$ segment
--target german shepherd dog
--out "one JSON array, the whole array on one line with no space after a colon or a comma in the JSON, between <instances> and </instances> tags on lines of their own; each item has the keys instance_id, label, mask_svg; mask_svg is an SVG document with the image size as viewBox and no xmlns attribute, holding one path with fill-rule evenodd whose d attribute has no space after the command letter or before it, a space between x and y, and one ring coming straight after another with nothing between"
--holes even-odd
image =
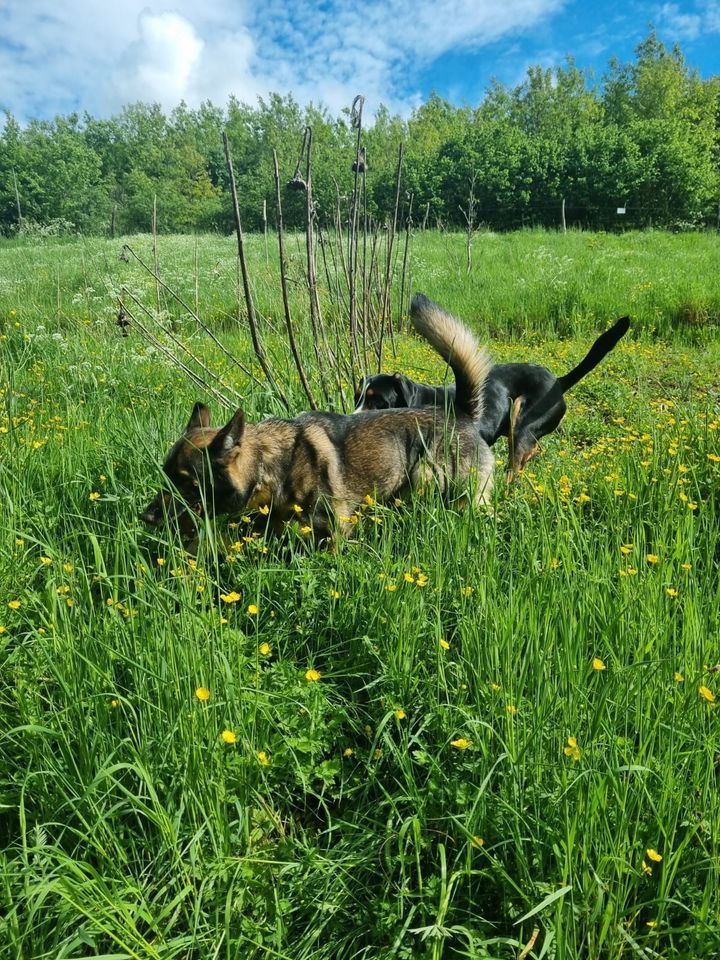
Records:
<instances>
[{"instance_id":1,"label":"german shepherd dog","mask_svg":"<svg viewBox=\"0 0 720 960\"><path fill-rule=\"evenodd\" d=\"M629 328L629 317L623 317L597 339L584 359L566 374L557 378L546 368L535 364L515 363L494 365L489 372L484 384L483 397L483 411L478 423L479 434L490 447L501 436L508 436L510 445L507 475L508 483L539 450L539 439L555 430L567 411L564 394L595 368L616 345ZM356 412L433 405L446 406L455 402L455 386L429 386L418 383L400 373L366 376L355 395Z\"/></svg>"},{"instance_id":2,"label":"german shepherd dog","mask_svg":"<svg viewBox=\"0 0 720 960\"><path fill-rule=\"evenodd\" d=\"M158 493L142 514L143 521L155 526L168 517L186 538L195 534L196 517L236 513L268 505L270 528L277 531L291 517L311 527L315 541L331 541L334 531L345 537L354 527L353 514L368 496L386 502L425 482L435 480L446 499L464 501L470 485L475 503L488 503L495 460L476 427L483 413L483 390L492 363L464 325L422 296L413 301L413 324L450 365L457 381L454 405L448 412L432 407L369 412L353 415L324 412L307 412L291 420L268 419L256 424L247 423L240 408L222 428L211 428L209 408L197 402L183 433L169 453L162 468L175 491Z\"/></svg>"}]
</instances>

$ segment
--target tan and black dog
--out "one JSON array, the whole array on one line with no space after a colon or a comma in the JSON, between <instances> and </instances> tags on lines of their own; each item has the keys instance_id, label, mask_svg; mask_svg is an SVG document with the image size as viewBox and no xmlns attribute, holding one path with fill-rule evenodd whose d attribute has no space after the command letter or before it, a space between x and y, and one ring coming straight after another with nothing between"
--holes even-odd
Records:
<instances>
[{"instance_id":1,"label":"tan and black dog","mask_svg":"<svg viewBox=\"0 0 720 960\"><path fill-rule=\"evenodd\" d=\"M159 492L141 516L148 524L158 524L168 516L186 537L195 530L195 516L235 513L268 505L273 528L292 518L312 527L316 541L331 539L333 529L346 536L353 527L351 516L368 496L386 502L421 484L435 480L446 499L464 501L470 495L476 503L488 503L491 490L494 459L476 427L482 413L483 387L491 367L490 358L463 324L424 298L417 298L412 320L416 328L441 354L455 373L456 395L451 411L434 408L380 411L351 415L323 412L305 413L292 420L269 419L254 425L246 422L241 409L220 429L210 427L210 409L197 402L182 436L173 446L162 467L176 492Z\"/></svg>"}]
</instances>

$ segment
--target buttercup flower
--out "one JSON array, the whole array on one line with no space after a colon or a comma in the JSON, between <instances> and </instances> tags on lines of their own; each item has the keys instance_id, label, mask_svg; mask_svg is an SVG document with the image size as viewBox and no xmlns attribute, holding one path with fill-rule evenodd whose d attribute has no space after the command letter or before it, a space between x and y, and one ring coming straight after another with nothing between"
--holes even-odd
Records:
<instances>
[{"instance_id":1,"label":"buttercup flower","mask_svg":"<svg viewBox=\"0 0 720 960\"><path fill-rule=\"evenodd\" d=\"M220 597L221 600L226 603L234 603L238 602L241 598L240 594L234 591L227 594L221 594Z\"/></svg>"},{"instance_id":2,"label":"buttercup flower","mask_svg":"<svg viewBox=\"0 0 720 960\"><path fill-rule=\"evenodd\" d=\"M268 766L270 762L267 753L264 751L259 751L256 755L260 764L263 766Z\"/></svg>"},{"instance_id":3,"label":"buttercup flower","mask_svg":"<svg viewBox=\"0 0 720 960\"><path fill-rule=\"evenodd\" d=\"M247 611L248 615L253 616L257 615L259 611L258 607L254 604L250 604L247 609Z\"/></svg>"},{"instance_id":4,"label":"buttercup flower","mask_svg":"<svg viewBox=\"0 0 720 960\"><path fill-rule=\"evenodd\" d=\"M700 696L710 703L714 703L716 699L715 695L712 690L705 686L701 686L697 689Z\"/></svg>"},{"instance_id":5,"label":"buttercup flower","mask_svg":"<svg viewBox=\"0 0 720 960\"><path fill-rule=\"evenodd\" d=\"M210 693L209 689L201 686L196 689L195 694L198 699L202 702L208 701L210 697Z\"/></svg>"},{"instance_id":6,"label":"buttercup flower","mask_svg":"<svg viewBox=\"0 0 720 960\"><path fill-rule=\"evenodd\" d=\"M272 653L270 643L264 642L260 644L258 649L260 654L263 656L268 656Z\"/></svg>"},{"instance_id":7,"label":"buttercup flower","mask_svg":"<svg viewBox=\"0 0 720 960\"><path fill-rule=\"evenodd\" d=\"M646 850L646 854L649 859L654 862L661 862L663 858L654 848L649 848Z\"/></svg>"},{"instance_id":8,"label":"buttercup flower","mask_svg":"<svg viewBox=\"0 0 720 960\"><path fill-rule=\"evenodd\" d=\"M602 671L606 670L606 666L602 659L595 657L592 661L592 666L594 670L598 671Z\"/></svg>"},{"instance_id":9,"label":"buttercup flower","mask_svg":"<svg viewBox=\"0 0 720 960\"><path fill-rule=\"evenodd\" d=\"M577 744L576 738L570 735L567 739L567 744L564 748L564 754L569 757L572 757L573 761L576 762L580 760L581 752Z\"/></svg>"},{"instance_id":10,"label":"buttercup flower","mask_svg":"<svg viewBox=\"0 0 720 960\"><path fill-rule=\"evenodd\" d=\"M472 746L472 740L462 737L455 740L451 741L451 746L459 750L464 750Z\"/></svg>"},{"instance_id":11,"label":"buttercup flower","mask_svg":"<svg viewBox=\"0 0 720 960\"><path fill-rule=\"evenodd\" d=\"M405 711L401 708L399 708L395 710L395 715L396 719L401 720L405 719L407 715Z\"/></svg>"},{"instance_id":12,"label":"buttercup flower","mask_svg":"<svg viewBox=\"0 0 720 960\"><path fill-rule=\"evenodd\" d=\"M222 738L225 744L231 745L236 743L236 735L232 730L225 729L222 733Z\"/></svg>"},{"instance_id":13,"label":"buttercup flower","mask_svg":"<svg viewBox=\"0 0 720 960\"><path fill-rule=\"evenodd\" d=\"M306 671L305 675L305 679L309 682L318 682L321 678L321 673L316 670L311 668Z\"/></svg>"}]
</instances>

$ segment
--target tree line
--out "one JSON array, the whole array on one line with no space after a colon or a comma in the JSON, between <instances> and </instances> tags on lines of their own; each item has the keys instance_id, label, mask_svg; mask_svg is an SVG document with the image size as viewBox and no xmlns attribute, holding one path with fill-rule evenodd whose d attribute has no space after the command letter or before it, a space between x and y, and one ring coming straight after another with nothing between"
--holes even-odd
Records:
<instances>
[{"instance_id":1,"label":"tree line","mask_svg":"<svg viewBox=\"0 0 720 960\"><path fill-rule=\"evenodd\" d=\"M678 228L720 225L720 76L704 80L687 65L680 48L667 49L652 30L629 64L612 60L601 83L595 83L570 59L559 69L530 68L523 82L512 88L493 82L479 106L455 106L435 94L404 119L381 107L361 137L366 159L366 201L368 212L382 223L395 209L397 157L402 143L401 216L429 226L511 229L523 226L559 226L563 215L568 226L608 229L651 226ZM354 188L357 132L350 109L337 118L317 106L302 107L290 96L273 95L250 106L232 97L224 109L207 102L193 110L182 104L167 115L157 104L134 103L107 119L75 114L21 124L7 111L0 139L0 233L79 232L94 234L147 232L155 219L159 232L232 231L232 207L221 132L226 131L232 150L244 227L256 231L274 219L275 199L272 153L276 149L284 180L295 171L306 126L312 127L313 190L319 223L331 224ZM301 227L307 212L304 196L289 190L283 196L285 225Z\"/></svg>"}]
</instances>

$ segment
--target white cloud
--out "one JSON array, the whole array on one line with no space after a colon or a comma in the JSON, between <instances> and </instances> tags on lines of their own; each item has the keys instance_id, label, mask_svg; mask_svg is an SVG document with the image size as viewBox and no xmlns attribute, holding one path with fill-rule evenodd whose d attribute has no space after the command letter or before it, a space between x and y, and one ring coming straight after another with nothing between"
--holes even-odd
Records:
<instances>
[{"instance_id":1,"label":"white cloud","mask_svg":"<svg viewBox=\"0 0 720 960\"><path fill-rule=\"evenodd\" d=\"M197 35L191 23L176 13L167 12L156 14L146 10L139 16L139 39L132 44L122 66L122 73L116 73L116 83L120 81L121 99L142 99L161 102L165 105L176 103L184 97L188 89L190 78L203 50L204 43Z\"/></svg>"},{"instance_id":2,"label":"white cloud","mask_svg":"<svg viewBox=\"0 0 720 960\"><path fill-rule=\"evenodd\" d=\"M707 0L695 5L692 12L674 3L665 3L658 12L658 23L661 29L674 39L693 41L704 35L720 33L720 0Z\"/></svg>"},{"instance_id":3,"label":"white cloud","mask_svg":"<svg viewBox=\"0 0 720 960\"><path fill-rule=\"evenodd\" d=\"M674 36L679 38L693 40L697 38L701 32L702 20L698 14L682 13L677 4L668 3L661 7L659 13L659 21L662 27Z\"/></svg>"},{"instance_id":4,"label":"white cloud","mask_svg":"<svg viewBox=\"0 0 720 960\"><path fill-rule=\"evenodd\" d=\"M126 0L121 3L98 4L90 0L33 0L29 4L12 0L0 44L0 101L24 119L77 109L103 115L134 99L156 100L169 109L182 99L194 106L206 98L223 105L231 93L248 102L271 91L290 92L301 102L323 102L334 112L349 104L356 93L365 93L371 110L381 101L404 112L418 100L417 79L420 70L447 51L479 47L528 30L561 9L568 0L371 0L350 3L346 0L272 0L251 4L249 0L171 0Z\"/></svg>"}]
</instances>

